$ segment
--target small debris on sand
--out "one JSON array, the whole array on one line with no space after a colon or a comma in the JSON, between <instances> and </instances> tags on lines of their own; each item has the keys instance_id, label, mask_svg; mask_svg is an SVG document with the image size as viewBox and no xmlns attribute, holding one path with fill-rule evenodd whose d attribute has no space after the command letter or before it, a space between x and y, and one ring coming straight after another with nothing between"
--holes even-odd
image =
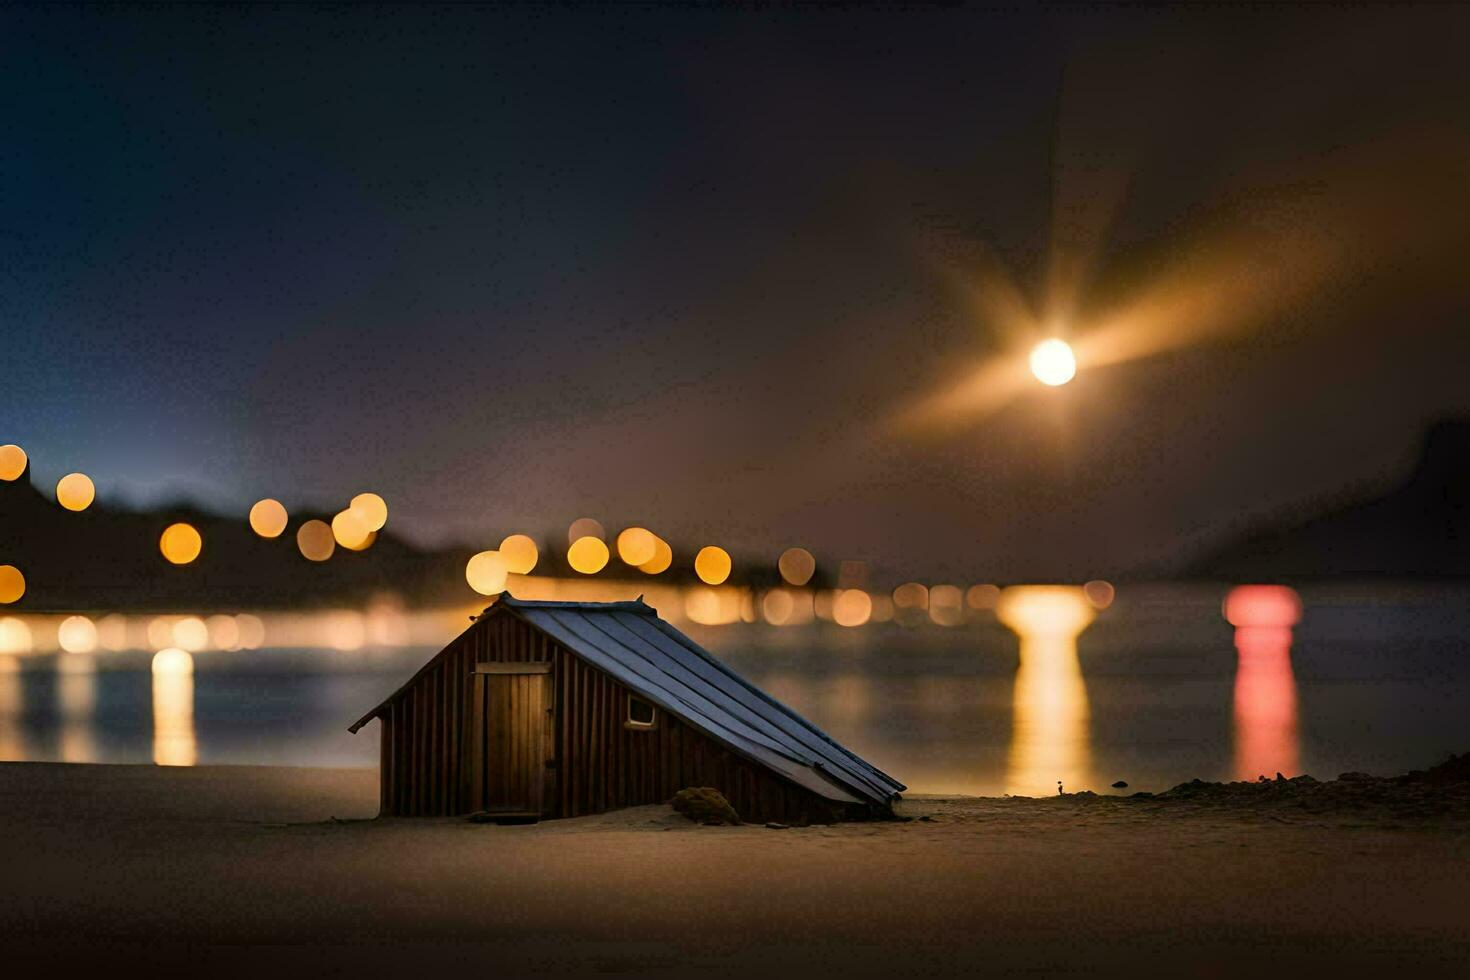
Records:
<instances>
[{"instance_id":1,"label":"small debris on sand","mask_svg":"<svg viewBox=\"0 0 1470 980\"><path fill-rule=\"evenodd\" d=\"M778 830L789 829L789 825L778 822L772 821L766 823L765 826L768 829Z\"/></svg>"},{"instance_id":2,"label":"small debris on sand","mask_svg":"<svg viewBox=\"0 0 1470 980\"><path fill-rule=\"evenodd\" d=\"M741 821L739 815L724 796L717 790L711 787L691 787L678 791L670 802L674 810L682 814L690 820L703 825L739 825Z\"/></svg>"}]
</instances>

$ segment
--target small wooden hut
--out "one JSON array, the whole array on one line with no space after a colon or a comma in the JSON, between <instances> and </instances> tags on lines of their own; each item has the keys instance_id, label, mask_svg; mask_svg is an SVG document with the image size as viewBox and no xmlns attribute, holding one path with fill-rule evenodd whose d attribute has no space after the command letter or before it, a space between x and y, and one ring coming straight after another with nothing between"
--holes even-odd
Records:
<instances>
[{"instance_id":1,"label":"small wooden hut","mask_svg":"<svg viewBox=\"0 0 1470 980\"><path fill-rule=\"evenodd\" d=\"M725 794L744 821L804 823L887 815L904 786L833 741L816 727L739 676L641 602L532 602L505 595L395 692L349 728L354 733L374 718L381 720L381 814L443 816L483 811L511 818L569 817L667 800L683 787L710 786Z\"/></svg>"}]
</instances>

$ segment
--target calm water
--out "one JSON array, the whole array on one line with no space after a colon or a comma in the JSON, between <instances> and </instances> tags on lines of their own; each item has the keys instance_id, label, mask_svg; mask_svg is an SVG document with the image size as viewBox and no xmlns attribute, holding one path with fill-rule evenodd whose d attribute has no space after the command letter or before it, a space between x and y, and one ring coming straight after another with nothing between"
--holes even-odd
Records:
<instances>
[{"instance_id":1,"label":"calm water","mask_svg":"<svg viewBox=\"0 0 1470 980\"><path fill-rule=\"evenodd\" d=\"M960 627L724 627L703 629L696 637L738 670L918 792L1038 794L1085 788L1101 791L1120 778L1134 789L1160 789L1189 778L1217 779L1308 772L1323 778L1351 768L1386 773L1431 764L1450 752L1470 749L1470 595L1457 592L1304 594L1305 615L1294 631L1240 637L1220 616L1220 594L1161 589L1129 596L1125 594L1077 637L1028 633L1026 642L993 620ZM378 747L374 727L352 737L345 727L403 681L433 650L410 648L355 661L349 670L329 651L262 651L197 655L194 676L152 676L144 656L98 656L94 673L57 673L48 657L25 658L19 672L0 674L0 759L96 762L374 766Z\"/></svg>"}]
</instances>

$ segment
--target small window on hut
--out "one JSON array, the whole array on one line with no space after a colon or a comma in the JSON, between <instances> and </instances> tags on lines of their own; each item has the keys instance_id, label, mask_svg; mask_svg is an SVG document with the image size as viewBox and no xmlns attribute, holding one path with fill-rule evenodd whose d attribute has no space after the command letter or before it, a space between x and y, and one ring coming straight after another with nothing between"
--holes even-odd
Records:
<instances>
[{"instance_id":1,"label":"small window on hut","mask_svg":"<svg viewBox=\"0 0 1470 980\"><path fill-rule=\"evenodd\" d=\"M656 719L656 710L653 705L630 694L628 701L626 728L650 729L655 727Z\"/></svg>"}]
</instances>

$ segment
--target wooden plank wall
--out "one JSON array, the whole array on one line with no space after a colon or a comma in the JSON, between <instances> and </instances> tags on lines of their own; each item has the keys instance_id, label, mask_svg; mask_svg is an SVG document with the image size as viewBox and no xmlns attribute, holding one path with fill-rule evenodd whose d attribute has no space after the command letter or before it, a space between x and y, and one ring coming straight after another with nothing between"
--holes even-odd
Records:
<instances>
[{"instance_id":1,"label":"wooden plank wall","mask_svg":"<svg viewBox=\"0 0 1470 980\"><path fill-rule=\"evenodd\" d=\"M484 662L551 661L554 713L550 766L546 773L544 813L550 817L578 816L626 806L663 802L687 786L713 786L725 795L745 821L826 822L845 816L842 808L729 751L719 743L660 709L655 729L626 729L627 689L512 614L490 612L458 638L382 713L382 812L386 815L451 815L469 812L471 802L469 737L474 664Z\"/></svg>"}]
</instances>

